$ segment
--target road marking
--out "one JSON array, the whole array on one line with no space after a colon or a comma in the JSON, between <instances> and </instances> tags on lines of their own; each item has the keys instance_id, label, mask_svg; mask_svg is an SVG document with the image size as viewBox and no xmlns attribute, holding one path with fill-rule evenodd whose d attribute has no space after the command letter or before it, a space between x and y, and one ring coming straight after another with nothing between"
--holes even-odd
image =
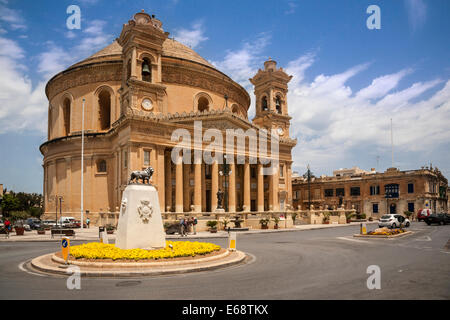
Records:
<instances>
[{"instance_id":1,"label":"road marking","mask_svg":"<svg viewBox=\"0 0 450 320\"><path fill-rule=\"evenodd\" d=\"M426 236L419 238L413 240L418 241L432 241L432 240L429 236Z\"/></svg>"},{"instance_id":2,"label":"road marking","mask_svg":"<svg viewBox=\"0 0 450 320\"><path fill-rule=\"evenodd\" d=\"M47 277L46 275L35 273L28 270L24 268L24 264L28 261L25 261L21 263L18 266L18 267L20 270L30 274L43 277Z\"/></svg>"},{"instance_id":3,"label":"road marking","mask_svg":"<svg viewBox=\"0 0 450 320\"><path fill-rule=\"evenodd\" d=\"M366 241L360 240L350 238L342 237L337 237L337 239L341 240L354 241L352 242L366 243L366 244L370 242Z\"/></svg>"}]
</instances>

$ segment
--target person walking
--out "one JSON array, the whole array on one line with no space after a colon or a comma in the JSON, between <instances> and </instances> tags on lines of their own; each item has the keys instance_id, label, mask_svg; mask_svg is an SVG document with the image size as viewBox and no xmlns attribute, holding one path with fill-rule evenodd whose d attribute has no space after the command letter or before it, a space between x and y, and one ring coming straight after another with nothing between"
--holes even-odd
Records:
<instances>
[{"instance_id":1,"label":"person walking","mask_svg":"<svg viewBox=\"0 0 450 320\"><path fill-rule=\"evenodd\" d=\"M192 217L192 222L193 234L196 235L196 226L198 222L197 218L196 217Z\"/></svg>"},{"instance_id":2,"label":"person walking","mask_svg":"<svg viewBox=\"0 0 450 320\"><path fill-rule=\"evenodd\" d=\"M88 218L87 217L86 222L87 228L89 228L90 223L90 219Z\"/></svg>"},{"instance_id":3,"label":"person walking","mask_svg":"<svg viewBox=\"0 0 450 320\"><path fill-rule=\"evenodd\" d=\"M182 217L180 220L180 235L182 238L185 234L185 219Z\"/></svg>"},{"instance_id":4,"label":"person walking","mask_svg":"<svg viewBox=\"0 0 450 320\"><path fill-rule=\"evenodd\" d=\"M4 223L4 227L9 231L7 232L11 232L11 224L9 220L7 218Z\"/></svg>"}]
</instances>

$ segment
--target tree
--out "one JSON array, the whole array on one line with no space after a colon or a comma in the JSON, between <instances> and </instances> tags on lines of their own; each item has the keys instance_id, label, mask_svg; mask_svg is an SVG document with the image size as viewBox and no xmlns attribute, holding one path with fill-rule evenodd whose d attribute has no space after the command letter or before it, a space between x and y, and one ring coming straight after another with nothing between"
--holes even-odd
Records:
<instances>
[{"instance_id":1,"label":"tree","mask_svg":"<svg viewBox=\"0 0 450 320\"><path fill-rule=\"evenodd\" d=\"M20 203L19 199L16 198L13 193L9 193L4 195L1 203L2 211L7 217L11 211L20 211Z\"/></svg>"}]
</instances>

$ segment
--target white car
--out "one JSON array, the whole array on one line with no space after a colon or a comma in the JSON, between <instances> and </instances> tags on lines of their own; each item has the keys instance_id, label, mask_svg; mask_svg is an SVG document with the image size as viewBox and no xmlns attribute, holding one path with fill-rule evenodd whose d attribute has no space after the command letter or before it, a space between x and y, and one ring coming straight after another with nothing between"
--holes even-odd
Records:
<instances>
[{"instance_id":1,"label":"white car","mask_svg":"<svg viewBox=\"0 0 450 320\"><path fill-rule=\"evenodd\" d=\"M379 222L379 227L382 228L382 227L397 228L401 226L402 225L406 227L410 227L410 221L401 215L399 214L388 214L382 216Z\"/></svg>"}]
</instances>

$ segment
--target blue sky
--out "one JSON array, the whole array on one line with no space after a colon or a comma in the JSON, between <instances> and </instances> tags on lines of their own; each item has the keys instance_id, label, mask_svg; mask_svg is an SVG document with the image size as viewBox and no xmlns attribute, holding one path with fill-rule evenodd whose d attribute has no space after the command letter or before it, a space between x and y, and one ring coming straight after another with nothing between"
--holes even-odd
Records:
<instances>
[{"instance_id":1,"label":"blue sky","mask_svg":"<svg viewBox=\"0 0 450 320\"><path fill-rule=\"evenodd\" d=\"M28 1L0 0L0 181L9 189L32 192L42 192L42 159L38 147L46 139L47 103L43 89L49 78L63 69L103 48L119 36L123 24L142 9L158 17L172 37L190 46L205 58L245 87L253 98L253 88L248 81L270 56L292 75L288 100L292 120L291 135L299 140L293 152L294 170L304 173L309 162L315 175L331 174L334 169L356 166L366 169L374 167L381 171L391 166L390 131L390 117L394 124L395 165L402 170L417 169L431 162L450 178L450 40L450 2L445 0L347 1L316 0L242 1L189 1L177 0L155 1L82 0L76 1ZM81 30L68 30L66 8L72 4L80 5L82 17ZM370 30L366 27L367 7L374 4L381 8L381 30ZM249 118L254 114L253 102Z\"/></svg>"}]
</instances>

